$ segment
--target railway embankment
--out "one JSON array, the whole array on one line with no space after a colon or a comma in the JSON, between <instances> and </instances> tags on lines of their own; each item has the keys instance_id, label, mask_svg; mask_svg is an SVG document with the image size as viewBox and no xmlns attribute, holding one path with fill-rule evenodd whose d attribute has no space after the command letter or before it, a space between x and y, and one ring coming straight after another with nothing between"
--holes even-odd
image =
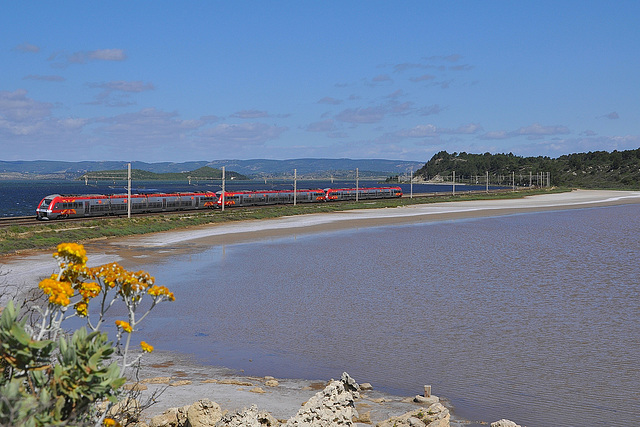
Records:
<instances>
[{"instance_id":1,"label":"railway embankment","mask_svg":"<svg viewBox=\"0 0 640 427\"><path fill-rule=\"evenodd\" d=\"M202 212L181 211L168 213L127 217L103 217L84 219L45 221L38 221L27 218L15 219L0 219L0 255L13 254L27 250L45 250L50 249L63 242L86 242L99 239L147 234L212 224L250 220L266 219L298 215L337 212L356 209L372 209L389 208L445 202L521 198L532 195L571 191L570 190L553 188L528 190L471 193L443 194L424 194L398 199L388 199L324 203L319 204L280 205L255 207L235 208Z\"/></svg>"}]
</instances>

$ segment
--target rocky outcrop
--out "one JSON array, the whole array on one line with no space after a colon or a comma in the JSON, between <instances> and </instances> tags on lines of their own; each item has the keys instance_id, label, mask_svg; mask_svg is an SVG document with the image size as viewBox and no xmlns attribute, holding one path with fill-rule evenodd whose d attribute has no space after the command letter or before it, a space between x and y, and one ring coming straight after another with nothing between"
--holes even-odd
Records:
<instances>
[{"instance_id":1,"label":"rocky outcrop","mask_svg":"<svg viewBox=\"0 0 640 427\"><path fill-rule=\"evenodd\" d=\"M359 396L360 387L347 373L343 373L341 380L337 381L333 380L320 392L316 393L308 402L304 404L297 414L286 423L284 427L295 427L299 426L314 427L337 426L349 426L353 425L353 419L358 416L354 402Z\"/></svg>"},{"instance_id":2,"label":"rocky outcrop","mask_svg":"<svg viewBox=\"0 0 640 427\"><path fill-rule=\"evenodd\" d=\"M434 403L426 409L422 408L411 411L403 415L397 417L393 417L377 424L377 427L400 427L404 426L417 427L450 427L450 414L449 410L439 403Z\"/></svg>"},{"instance_id":3,"label":"rocky outcrop","mask_svg":"<svg viewBox=\"0 0 640 427\"><path fill-rule=\"evenodd\" d=\"M252 405L250 408L242 410L232 414L228 414L222 417L215 425L215 427L251 427L280 426L279 422L270 414L266 412L259 412L256 405Z\"/></svg>"},{"instance_id":4,"label":"rocky outcrop","mask_svg":"<svg viewBox=\"0 0 640 427\"><path fill-rule=\"evenodd\" d=\"M222 410L218 404L208 399L202 399L193 404L179 408L172 408L166 411L162 414L152 418L149 427L210 427L215 426L217 422L221 420L222 416Z\"/></svg>"},{"instance_id":5,"label":"rocky outcrop","mask_svg":"<svg viewBox=\"0 0 640 427\"><path fill-rule=\"evenodd\" d=\"M514 422L510 420L505 419L501 419L501 420L491 423L491 427L520 427L520 425L519 425Z\"/></svg>"}]
</instances>

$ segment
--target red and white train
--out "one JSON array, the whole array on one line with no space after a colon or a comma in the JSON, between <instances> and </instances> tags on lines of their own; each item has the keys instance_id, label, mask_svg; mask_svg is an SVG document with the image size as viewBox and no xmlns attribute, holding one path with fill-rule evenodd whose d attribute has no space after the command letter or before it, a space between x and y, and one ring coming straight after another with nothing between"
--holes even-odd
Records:
<instances>
[{"instance_id":1,"label":"red and white train","mask_svg":"<svg viewBox=\"0 0 640 427\"><path fill-rule=\"evenodd\" d=\"M242 191L225 191L223 196L222 190L216 193L210 192L131 194L131 214L220 208L224 200L224 207L234 207L279 204L288 204L299 203L315 203L328 201L355 200L357 195L359 200L402 197L403 193L400 187L381 187L377 188L303 189L295 191L289 190ZM36 210L37 219L43 220L112 215L126 215L128 211L128 198L127 194L107 195L94 194L84 195L66 195L54 194L46 197L40 202Z\"/></svg>"}]
</instances>

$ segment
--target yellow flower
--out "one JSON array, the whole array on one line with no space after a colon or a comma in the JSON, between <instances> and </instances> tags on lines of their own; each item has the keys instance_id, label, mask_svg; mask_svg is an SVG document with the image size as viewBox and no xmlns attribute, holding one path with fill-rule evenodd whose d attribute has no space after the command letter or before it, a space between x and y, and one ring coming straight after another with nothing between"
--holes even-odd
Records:
<instances>
[{"instance_id":1,"label":"yellow flower","mask_svg":"<svg viewBox=\"0 0 640 427\"><path fill-rule=\"evenodd\" d=\"M101 287L96 283L93 282L89 283L81 283L80 286L79 292L85 300L90 300L88 299L94 298L99 295L101 291Z\"/></svg>"},{"instance_id":2,"label":"yellow flower","mask_svg":"<svg viewBox=\"0 0 640 427\"><path fill-rule=\"evenodd\" d=\"M145 352L151 353L154 349L154 347L148 344L144 341L143 340L140 344L144 353Z\"/></svg>"},{"instance_id":3,"label":"yellow flower","mask_svg":"<svg viewBox=\"0 0 640 427\"><path fill-rule=\"evenodd\" d=\"M115 323L117 327L122 329L125 332L130 333L132 332L132 328L130 324L124 321L118 320L116 320Z\"/></svg>"},{"instance_id":4,"label":"yellow flower","mask_svg":"<svg viewBox=\"0 0 640 427\"><path fill-rule=\"evenodd\" d=\"M74 243L60 243L57 248L57 253L54 254L54 257L59 258L57 257L65 258L71 261L76 264L81 264L83 267L86 263L87 259L86 252L83 245Z\"/></svg>"},{"instance_id":5,"label":"yellow flower","mask_svg":"<svg viewBox=\"0 0 640 427\"><path fill-rule=\"evenodd\" d=\"M87 308L87 302L84 300L80 300L82 301L77 302L74 306L78 315L81 317L86 317L88 313Z\"/></svg>"},{"instance_id":6,"label":"yellow flower","mask_svg":"<svg viewBox=\"0 0 640 427\"><path fill-rule=\"evenodd\" d=\"M175 301L175 298L173 293L168 290L169 289L164 286L157 286L155 285L150 288L147 291L149 295L154 296L166 296L167 299L171 301Z\"/></svg>"},{"instance_id":7,"label":"yellow flower","mask_svg":"<svg viewBox=\"0 0 640 427\"><path fill-rule=\"evenodd\" d=\"M70 299L74 294L74 290L69 282L59 281L48 278L43 280L39 284L39 286L47 296L49 294L49 303L61 306L65 306L70 304Z\"/></svg>"},{"instance_id":8,"label":"yellow flower","mask_svg":"<svg viewBox=\"0 0 640 427\"><path fill-rule=\"evenodd\" d=\"M117 421L111 418L107 418L103 421L103 425L106 427L122 427L122 425Z\"/></svg>"}]
</instances>

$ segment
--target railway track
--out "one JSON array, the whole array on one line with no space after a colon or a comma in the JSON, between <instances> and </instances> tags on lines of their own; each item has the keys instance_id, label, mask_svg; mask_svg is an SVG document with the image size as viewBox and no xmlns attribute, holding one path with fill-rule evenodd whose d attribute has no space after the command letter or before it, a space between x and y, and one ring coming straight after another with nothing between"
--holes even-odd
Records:
<instances>
[{"instance_id":1,"label":"railway track","mask_svg":"<svg viewBox=\"0 0 640 427\"><path fill-rule=\"evenodd\" d=\"M127 217L126 213L125 215L107 216L96 216L77 218L70 218L62 220L56 220L46 221L38 220L33 216L9 217L0 217L0 229L15 226L37 226L45 224L58 223L63 223L80 222L94 220L103 220ZM208 212L201 210L182 210L178 211L134 214L135 217L139 217L163 215L182 215L186 214ZM414 193L412 198L427 198L440 197L451 194L439 192L437 193ZM481 190L471 191L466 191L462 188L455 193L459 195L466 194L481 194L486 192ZM489 193L498 193L512 191L509 189L502 189L498 190L490 190ZM333 202L330 203L342 203L353 202L353 200ZM267 205L265 206L250 206L250 208L260 208L274 205ZM410 194L404 194L401 198L410 198ZM369 200L381 200L379 199L366 199ZM235 207L234 210L242 208Z\"/></svg>"}]
</instances>

